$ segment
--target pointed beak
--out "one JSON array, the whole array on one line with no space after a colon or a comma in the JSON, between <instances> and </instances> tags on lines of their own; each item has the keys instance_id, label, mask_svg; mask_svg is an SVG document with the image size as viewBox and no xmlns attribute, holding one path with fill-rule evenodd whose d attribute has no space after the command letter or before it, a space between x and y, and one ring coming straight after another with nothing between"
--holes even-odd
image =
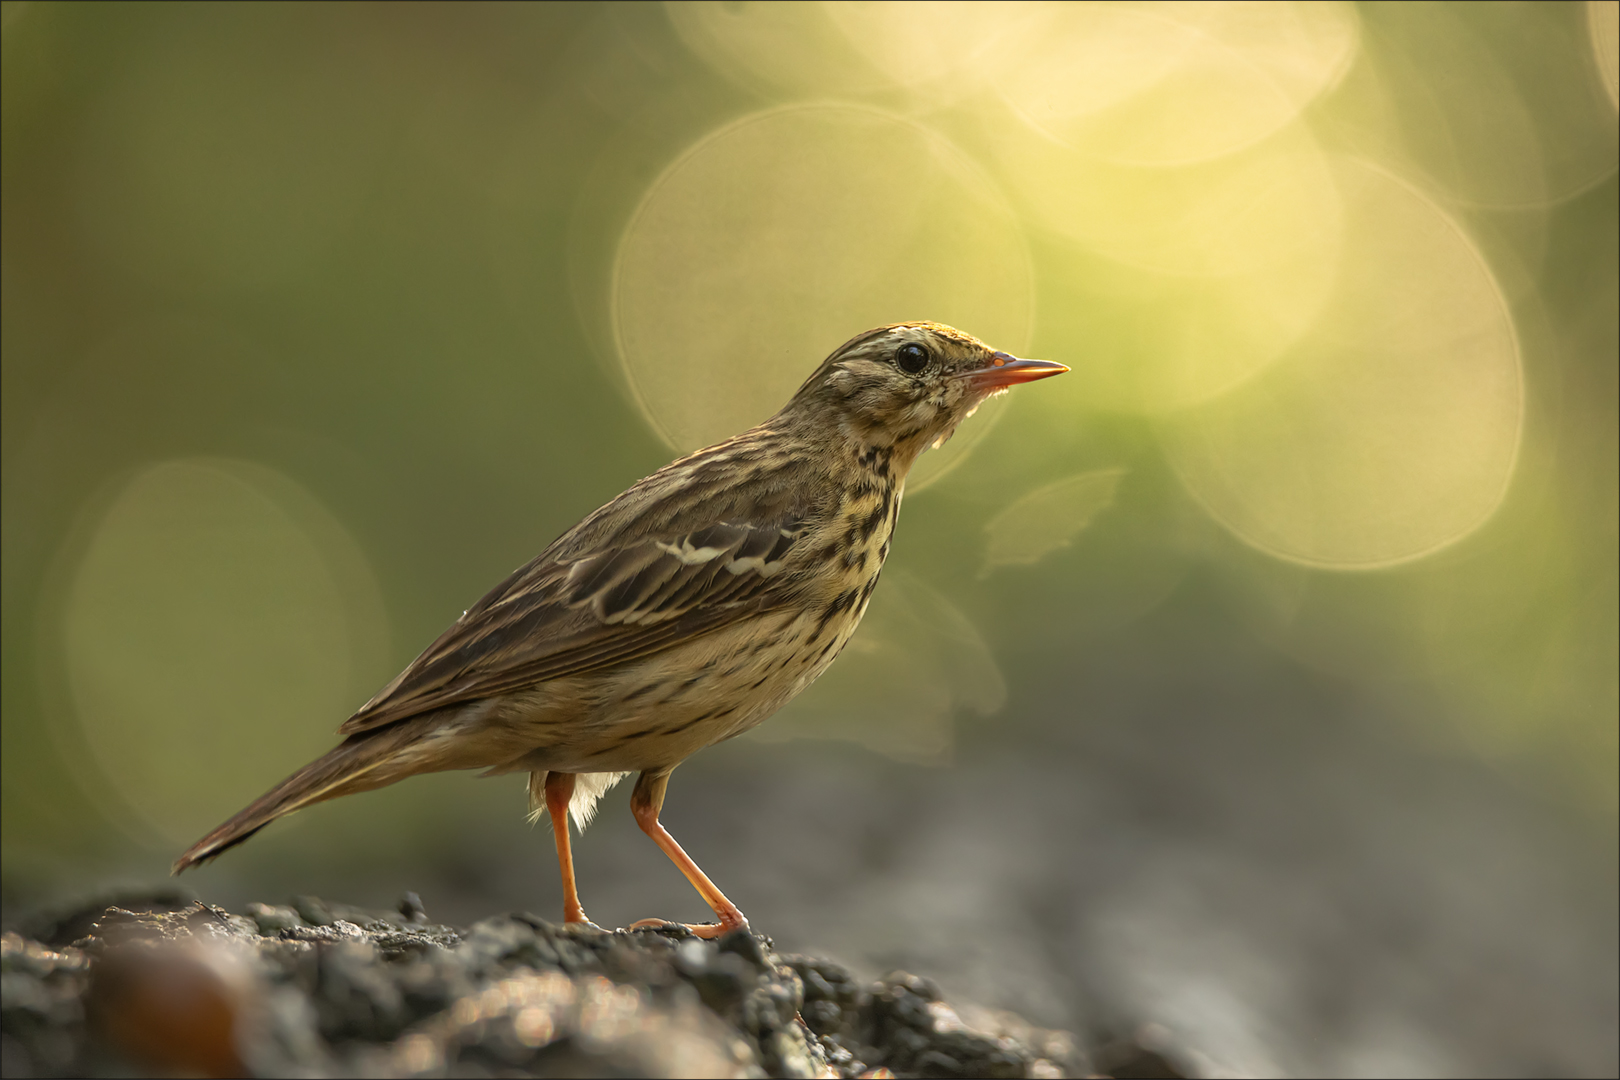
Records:
<instances>
[{"instance_id":1,"label":"pointed beak","mask_svg":"<svg viewBox=\"0 0 1620 1080\"><path fill-rule=\"evenodd\" d=\"M992 354L991 360L986 366L958 374L954 377L967 380L976 389L993 390L1061 374L1071 370L1067 365L1048 361L1017 358L999 351Z\"/></svg>"}]
</instances>

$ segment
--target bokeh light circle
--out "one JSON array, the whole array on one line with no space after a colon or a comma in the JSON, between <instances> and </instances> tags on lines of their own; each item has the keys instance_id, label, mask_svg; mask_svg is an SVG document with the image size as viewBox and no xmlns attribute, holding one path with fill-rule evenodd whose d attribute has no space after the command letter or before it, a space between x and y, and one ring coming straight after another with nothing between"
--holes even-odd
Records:
<instances>
[{"instance_id":1,"label":"bokeh light circle","mask_svg":"<svg viewBox=\"0 0 1620 1080\"><path fill-rule=\"evenodd\" d=\"M1121 164L1167 166L1211 159L1257 143L1292 122L1309 103L1337 81L1355 55L1359 27L1353 7L1346 3L1201 2L1151 5L1043 4L1007 39L993 67L1000 94L1026 122L1049 137L1094 158Z\"/></svg>"},{"instance_id":2,"label":"bokeh light circle","mask_svg":"<svg viewBox=\"0 0 1620 1080\"><path fill-rule=\"evenodd\" d=\"M728 2L724 0L666 0L664 9L681 40L718 71L758 91L821 95L839 89L847 96L880 91L895 85L890 75L872 66L851 44L820 3Z\"/></svg>"},{"instance_id":3,"label":"bokeh light circle","mask_svg":"<svg viewBox=\"0 0 1620 1080\"><path fill-rule=\"evenodd\" d=\"M1224 276L1257 272L1319 254L1337 239L1339 195L1316 139L1298 128L1246 153L1180 168L1138 167L1101 162L1037 134L997 124L996 147L1000 176L1033 216L1051 230L1126 265L1163 273L1192 276Z\"/></svg>"},{"instance_id":4,"label":"bokeh light circle","mask_svg":"<svg viewBox=\"0 0 1620 1080\"><path fill-rule=\"evenodd\" d=\"M1620 0L1588 0L1587 7L1588 26L1597 68L1612 107L1620 108Z\"/></svg>"},{"instance_id":5,"label":"bokeh light circle","mask_svg":"<svg viewBox=\"0 0 1620 1080\"><path fill-rule=\"evenodd\" d=\"M1602 16L1579 5L1447 4L1386 4L1365 8L1368 37L1380 39L1375 59L1359 71L1363 104L1346 112L1344 130L1361 152L1426 180L1426 186L1457 202L1504 208L1545 207L1589 189L1614 172L1620 152L1620 133L1604 78L1602 49L1594 56Z\"/></svg>"},{"instance_id":6,"label":"bokeh light circle","mask_svg":"<svg viewBox=\"0 0 1620 1080\"><path fill-rule=\"evenodd\" d=\"M1458 226L1421 193L1376 169L1345 159L1334 168L1347 205L1337 291L1314 328L1262 375L1227 395L1177 415L1162 428L1173 462L1188 490L1214 517L1245 542L1278 558L1325 568L1371 569L1409 561L1451 544L1477 529L1500 505L1515 467L1523 423L1523 386L1517 338L1505 299L1476 248Z\"/></svg>"},{"instance_id":7,"label":"bokeh light circle","mask_svg":"<svg viewBox=\"0 0 1620 1080\"><path fill-rule=\"evenodd\" d=\"M1033 218L1100 259L1064 259L1054 272L1069 281L1043 280L1043 289L1066 293L1069 303L1045 305L1041 335L1087 357L1055 392L1082 397L1094 407L1150 412L1186 407L1230 390L1260 372L1311 327L1335 286L1342 231L1341 195L1317 141L1298 126L1239 153L1181 168L1149 168L1102 163L1014 124L1005 124L997 133L999 173Z\"/></svg>"},{"instance_id":8,"label":"bokeh light circle","mask_svg":"<svg viewBox=\"0 0 1620 1080\"><path fill-rule=\"evenodd\" d=\"M62 617L63 667L74 712L95 768L86 783L106 782L143 824L174 844L189 842L320 749L340 721L374 689L358 682L387 650L387 626L381 596L365 558L343 528L295 481L262 465L230 459L184 457L147 466L125 482L96 522L66 591Z\"/></svg>"},{"instance_id":9,"label":"bokeh light circle","mask_svg":"<svg viewBox=\"0 0 1620 1080\"><path fill-rule=\"evenodd\" d=\"M949 142L922 127L882 112L852 106L820 105L767 110L710 134L668 168L647 192L621 239L612 280L612 316L617 350L630 386L647 419L676 449L688 451L726 438L772 416L832 348L865 329L894 322L931 319L958 327L1012 353L1027 349L1033 318L1033 276L1023 234L992 183ZM993 404L965 424L944 450L926 453L912 473L911 489L938 477L986 433L999 408Z\"/></svg>"},{"instance_id":10,"label":"bokeh light circle","mask_svg":"<svg viewBox=\"0 0 1620 1080\"><path fill-rule=\"evenodd\" d=\"M929 108L983 92L1001 55L1018 52L1042 5L1034 0L970 0L877 4L856 0L825 0L819 3L738 2L734 0L666 0L665 11L681 40L720 73L766 95L799 99L860 97Z\"/></svg>"}]
</instances>

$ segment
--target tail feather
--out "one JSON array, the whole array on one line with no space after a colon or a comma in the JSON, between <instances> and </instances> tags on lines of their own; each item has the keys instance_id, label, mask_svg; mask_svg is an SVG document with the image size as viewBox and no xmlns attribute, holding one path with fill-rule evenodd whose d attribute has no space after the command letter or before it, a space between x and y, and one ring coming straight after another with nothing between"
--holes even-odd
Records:
<instances>
[{"instance_id":1,"label":"tail feather","mask_svg":"<svg viewBox=\"0 0 1620 1080\"><path fill-rule=\"evenodd\" d=\"M425 768L389 768L400 752L417 741L428 726L419 719L352 736L329 752L296 772L196 843L176 860L171 872L176 875L213 858L244 841L275 820L310 805L352 793L385 786Z\"/></svg>"}]
</instances>

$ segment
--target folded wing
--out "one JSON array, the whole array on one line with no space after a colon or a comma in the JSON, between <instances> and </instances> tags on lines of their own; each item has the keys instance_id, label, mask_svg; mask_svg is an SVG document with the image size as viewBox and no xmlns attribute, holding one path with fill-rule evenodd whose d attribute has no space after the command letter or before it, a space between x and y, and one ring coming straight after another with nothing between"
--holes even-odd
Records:
<instances>
[{"instance_id":1,"label":"folded wing","mask_svg":"<svg viewBox=\"0 0 1620 1080\"><path fill-rule=\"evenodd\" d=\"M518 690L551 679L590 671L643 658L744 617L782 605L788 598L782 572L803 527L800 521L790 519L764 524L712 523L675 536L644 538L564 560L553 554L556 546L503 581L338 730L345 735L366 731L432 709Z\"/></svg>"}]
</instances>

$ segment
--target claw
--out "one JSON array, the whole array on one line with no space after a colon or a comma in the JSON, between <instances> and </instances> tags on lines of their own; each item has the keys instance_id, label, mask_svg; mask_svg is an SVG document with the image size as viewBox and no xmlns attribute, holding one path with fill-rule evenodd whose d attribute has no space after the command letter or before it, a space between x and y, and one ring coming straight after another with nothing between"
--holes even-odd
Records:
<instances>
[{"instance_id":1,"label":"claw","mask_svg":"<svg viewBox=\"0 0 1620 1080\"><path fill-rule=\"evenodd\" d=\"M708 939L717 938L735 929L748 927L748 921L739 909L717 888L660 823L659 817L669 773L643 772L632 794L631 808L639 826L669 857L715 912L719 920L717 924L676 924L663 920L642 920L632 926L682 925L696 937Z\"/></svg>"},{"instance_id":2,"label":"claw","mask_svg":"<svg viewBox=\"0 0 1620 1080\"><path fill-rule=\"evenodd\" d=\"M642 929L668 929L678 927L683 928L695 937L711 940L721 937L735 929L749 927L746 918L740 918L734 922L724 921L713 924L688 924L654 918L635 921L627 929L633 930Z\"/></svg>"}]
</instances>

